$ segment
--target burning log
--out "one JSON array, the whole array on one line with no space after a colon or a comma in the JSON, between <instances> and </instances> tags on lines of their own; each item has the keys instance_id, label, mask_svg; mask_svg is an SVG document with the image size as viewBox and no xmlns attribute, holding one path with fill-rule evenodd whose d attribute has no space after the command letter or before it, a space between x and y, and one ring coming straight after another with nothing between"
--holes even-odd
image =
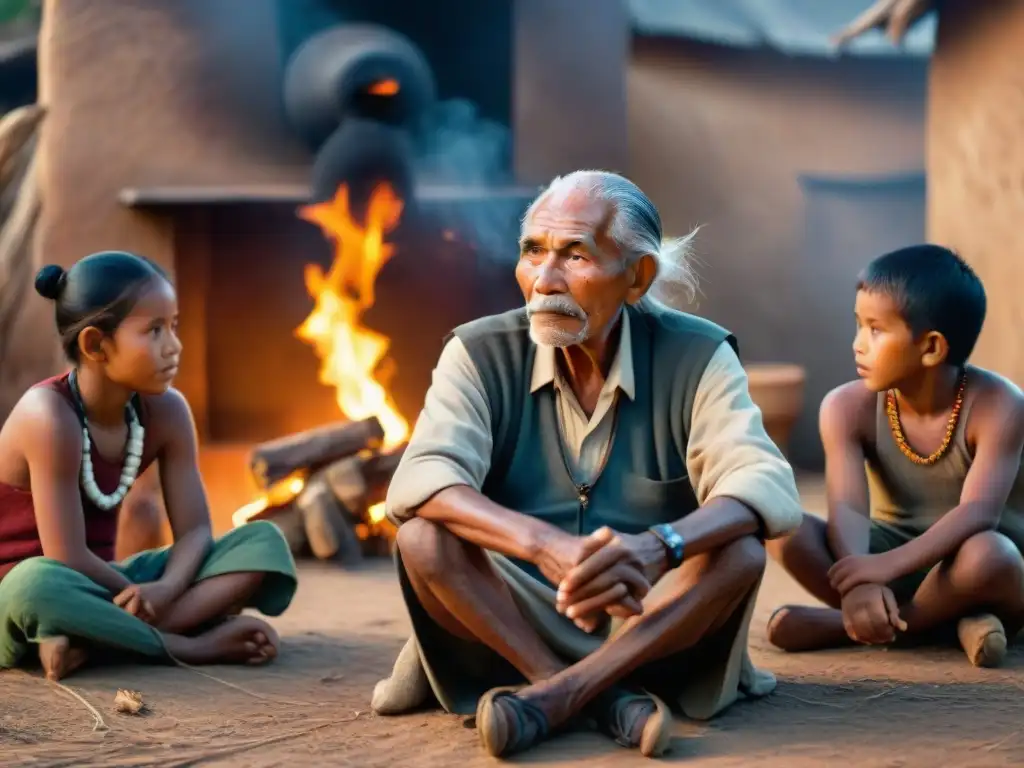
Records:
<instances>
[{"instance_id":1,"label":"burning log","mask_svg":"<svg viewBox=\"0 0 1024 768\"><path fill-rule=\"evenodd\" d=\"M365 449L376 449L385 436L378 418L372 417L361 421L336 423L258 445L254 448L250 460L250 469L259 487L264 490L297 471L302 470L312 473L334 462L354 455Z\"/></svg>"},{"instance_id":2,"label":"burning log","mask_svg":"<svg viewBox=\"0 0 1024 768\"><path fill-rule=\"evenodd\" d=\"M386 453L376 453L362 461L361 470L367 486L366 493L366 505L370 506L383 502L390 482L404 453L405 444L397 449Z\"/></svg>"},{"instance_id":3,"label":"burning log","mask_svg":"<svg viewBox=\"0 0 1024 768\"><path fill-rule=\"evenodd\" d=\"M366 507L368 483L364 470L366 460L359 456L353 456L335 462L325 468L318 474L329 487L340 504L353 513L357 513Z\"/></svg>"},{"instance_id":4,"label":"burning log","mask_svg":"<svg viewBox=\"0 0 1024 768\"><path fill-rule=\"evenodd\" d=\"M362 556L362 547L345 511L324 475L320 475L311 479L295 501L295 506L303 516L308 543L314 555L321 560L335 560L348 564L358 561Z\"/></svg>"},{"instance_id":5,"label":"burning log","mask_svg":"<svg viewBox=\"0 0 1024 768\"><path fill-rule=\"evenodd\" d=\"M388 555L395 528L383 516L383 502L388 486L404 452L403 446L385 453L366 450L329 462L312 471L300 468L291 476L272 485L260 499L238 510L233 517L236 527L250 520L263 519L272 521L280 527L295 555L312 553L316 558L348 565L357 562L364 556ZM297 440L302 435L287 439ZM289 466L280 462L277 466Z\"/></svg>"}]
</instances>

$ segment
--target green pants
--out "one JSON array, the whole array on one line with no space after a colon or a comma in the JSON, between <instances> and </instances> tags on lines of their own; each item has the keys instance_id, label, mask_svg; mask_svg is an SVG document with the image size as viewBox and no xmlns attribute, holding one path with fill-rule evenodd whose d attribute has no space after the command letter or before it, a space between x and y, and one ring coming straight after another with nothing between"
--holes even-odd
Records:
<instances>
[{"instance_id":1,"label":"green pants","mask_svg":"<svg viewBox=\"0 0 1024 768\"><path fill-rule=\"evenodd\" d=\"M56 636L75 638L109 649L161 660L168 658L158 631L114 604L109 591L78 572L50 558L36 557L21 562L0 581L0 669L18 666L33 649L31 645ZM269 522L255 521L234 530L216 540L193 582L231 573L259 572L267 575L248 605L269 616L278 616L289 606L297 586L295 562L279 528ZM170 547L141 552L114 566L133 583L151 582L162 576L170 555Z\"/></svg>"}]
</instances>

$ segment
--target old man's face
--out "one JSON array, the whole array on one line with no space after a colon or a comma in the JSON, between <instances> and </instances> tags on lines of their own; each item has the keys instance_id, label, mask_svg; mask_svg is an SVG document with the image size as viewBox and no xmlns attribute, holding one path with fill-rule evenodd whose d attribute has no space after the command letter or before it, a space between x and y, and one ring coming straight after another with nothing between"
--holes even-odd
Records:
<instances>
[{"instance_id":1,"label":"old man's face","mask_svg":"<svg viewBox=\"0 0 1024 768\"><path fill-rule=\"evenodd\" d=\"M536 344L558 347L578 345L605 334L623 306L633 282L631 271L608 233L614 211L608 203L591 199L577 191L564 196L543 200L523 226L516 276L527 303L531 338Z\"/></svg>"}]
</instances>

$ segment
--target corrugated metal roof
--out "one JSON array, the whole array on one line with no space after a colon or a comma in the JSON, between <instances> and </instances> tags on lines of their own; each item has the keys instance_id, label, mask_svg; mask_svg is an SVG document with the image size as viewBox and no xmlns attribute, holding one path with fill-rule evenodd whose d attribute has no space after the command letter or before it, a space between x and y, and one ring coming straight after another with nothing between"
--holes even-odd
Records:
<instances>
[{"instance_id":1,"label":"corrugated metal roof","mask_svg":"<svg viewBox=\"0 0 1024 768\"><path fill-rule=\"evenodd\" d=\"M635 30L641 34L681 37L741 48L773 48L788 54L833 57L839 55L830 39L870 6L872 0L629 0ZM902 57L928 57L933 49L937 15L933 11L908 32L901 46L895 47L881 31L868 32L849 43L842 55Z\"/></svg>"}]
</instances>

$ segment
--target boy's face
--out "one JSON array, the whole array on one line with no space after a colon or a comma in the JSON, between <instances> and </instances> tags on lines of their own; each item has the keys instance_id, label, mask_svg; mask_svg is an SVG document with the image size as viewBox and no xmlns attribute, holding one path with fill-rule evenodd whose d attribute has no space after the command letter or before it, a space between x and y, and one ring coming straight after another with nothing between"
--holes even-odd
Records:
<instances>
[{"instance_id":1,"label":"boy's face","mask_svg":"<svg viewBox=\"0 0 1024 768\"><path fill-rule=\"evenodd\" d=\"M853 351L858 374L871 391L884 391L920 371L923 365L921 350L915 342L912 331L901 315L894 300L886 294L861 290L857 294L855 303L856 333L853 343Z\"/></svg>"}]
</instances>

